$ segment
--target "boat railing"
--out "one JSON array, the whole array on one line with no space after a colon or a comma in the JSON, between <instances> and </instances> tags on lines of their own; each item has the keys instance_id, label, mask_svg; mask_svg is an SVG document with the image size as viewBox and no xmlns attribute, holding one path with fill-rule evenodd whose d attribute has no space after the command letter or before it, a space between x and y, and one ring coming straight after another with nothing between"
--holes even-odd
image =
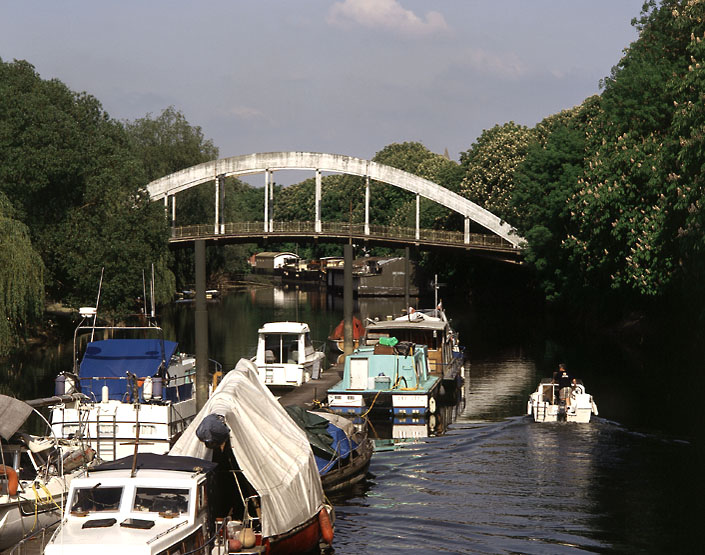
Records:
<instances>
[{"instance_id":1,"label":"boat railing","mask_svg":"<svg viewBox=\"0 0 705 555\"><path fill-rule=\"evenodd\" d=\"M23 555L27 553L43 553L48 541L53 533L53 528L61 521L58 518L56 521L42 527L26 536L22 539L6 553L9 555ZM39 543L39 547L37 547L37 542Z\"/></svg>"},{"instance_id":2,"label":"boat railing","mask_svg":"<svg viewBox=\"0 0 705 555\"><path fill-rule=\"evenodd\" d=\"M123 402L129 402L131 398L131 390L130 385L136 381L137 390L140 390L144 382L144 378L136 378L127 374L124 376L105 376L79 377L80 388L82 393L86 395L94 402L99 402L102 398L102 388L107 385L111 381L125 381L127 386L126 391L120 400ZM184 400L189 399L193 396L193 384L196 372L195 368L187 370L184 374L176 376L170 376L168 380L164 380L162 400L177 402ZM215 363L217 369L218 362L215 361L209 361Z\"/></svg>"}]
</instances>

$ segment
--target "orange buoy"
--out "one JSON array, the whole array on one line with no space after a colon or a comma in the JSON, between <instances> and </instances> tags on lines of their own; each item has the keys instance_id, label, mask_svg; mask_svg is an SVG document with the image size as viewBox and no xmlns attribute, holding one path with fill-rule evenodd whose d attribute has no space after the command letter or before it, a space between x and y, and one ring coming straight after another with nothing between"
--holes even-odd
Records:
<instances>
[{"instance_id":1,"label":"orange buoy","mask_svg":"<svg viewBox=\"0 0 705 555\"><path fill-rule=\"evenodd\" d=\"M319 524L323 540L328 544L332 544L334 536L334 532L327 509L324 506L319 513Z\"/></svg>"},{"instance_id":2,"label":"orange buoy","mask_svg":"<svg viewBox=\"0 0 705 555\"><path fill-rule=\"evenodd\" d=\"M8 492L10 496L14 496L17 494L19 481L17 473L14 468L9 466L0 464L0 475L5 475L8 480Z\"/></svg>"}]
</instances>

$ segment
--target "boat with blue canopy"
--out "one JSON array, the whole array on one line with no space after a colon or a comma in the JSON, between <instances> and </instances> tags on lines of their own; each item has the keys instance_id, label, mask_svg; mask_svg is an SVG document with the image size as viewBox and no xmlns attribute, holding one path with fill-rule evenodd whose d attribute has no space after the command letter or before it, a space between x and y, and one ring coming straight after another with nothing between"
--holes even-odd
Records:
<instances>
[{"instance_id":1,"label":"boat with blue canopy","mask_svg":"<svg viewBox=\"0 0 705 555\"><path fill-rule=\"evenodd\" d=\"M284 406L287 413L307 435L321 479L324 491L328 494L345 489L365 478L374 449L372 441L368 438L366 422L355 424L347 418L330 412L309 410L296 406Z\"/></svg>"},{"instance_id":2,"label":"boat with blue canopy","mask_svg":"<svg viewBox=\"0 0 705 555\"><path fill-rule=\"evenodd\" d=\"M135 439L139 438L139 452L166 453L179 435L197 414L194 382L196 367L195 357L179 352L177 343L164 338L163 330L149 321L145 326L96 326L96 309L89 307L80 310L82 318L74 334L74 369L57 375L55 393L61 395L79 392L85 394L83 399L70 402L62 402L51 407L52 429L57 438L79 438L96 451L97 458L108 461L132 454ZM78 361L79 344L88 332L92 338L86 344L80 365ZM95 339L96 334L108 337L104 339Z\"/></svg>"}]
</instances>

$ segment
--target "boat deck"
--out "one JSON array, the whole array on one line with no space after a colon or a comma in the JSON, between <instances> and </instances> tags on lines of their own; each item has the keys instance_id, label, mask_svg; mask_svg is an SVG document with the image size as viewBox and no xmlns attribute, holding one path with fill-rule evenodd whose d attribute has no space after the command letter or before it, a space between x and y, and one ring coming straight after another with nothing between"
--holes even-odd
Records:
<instances>
[{"instance_id":1,"label":"boat deck","mask_svg":"<svg viewBox=\"0 0 705 555\"><path fill-rule=\"evenodd\" d=\"M342 379L343 368L342 364L336 364L325 370L319 379L313 379L290 391L283 395L278 399L283 406L290 406L295 405L309 408L314 404L314 400L325 402L327 399L327 391Z\"/></svg>"}]
</instances>

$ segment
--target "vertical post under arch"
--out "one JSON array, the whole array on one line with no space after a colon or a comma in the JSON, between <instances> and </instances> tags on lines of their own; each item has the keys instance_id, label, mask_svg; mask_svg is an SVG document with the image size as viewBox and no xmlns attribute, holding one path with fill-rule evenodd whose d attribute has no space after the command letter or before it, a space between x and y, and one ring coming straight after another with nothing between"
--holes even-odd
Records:
<instances>
[{"instance_id":1,"label":"vertical post under arch","mask_svg":"<svg viewBox=\"0 0 705 555\"><path fill-rule=\"evenodd\" d=\"M171 219L171 223L172 227L174 227L176 223L176 196L175 194L171 196L172 202Z\"/></svg>"},{"instance_id":2,"label":"vertical post under arch","mask_svg":"<svg viewBox=\"0 0 705 555\"><path fill-rule=\"evenodd\" d=\"M268 205L269 211L269 223L268 227L270 232L274 231L273 221L274 203L274 185L275 185L273 177L273 171L269 170L270 174L269 197L269 201Z\"/></svg>"},{"instance_id":3,"label":"vertical post under arch","mask_svg":"<svg viewBox=\"0 0 705 555\"><path fill-rule=\"evenodd\" d=\"M415 232L415 239L418 241L420 238L420 196L417 192L416 197L416 209Z\"/></svg>"},{"instance_id":4,"label":"vertical post under arch","mask_svg":"<svg viewBox=\"0 0 705 555\"><path fill-rule=\"evenodd\" d=\"M264 202L264 231L265 233L269 231L269 189L270 173L268 169L265 172Z\"/></svg>"},{"instance_id":5,"label":"vertical post under arch","mask_svg":"<svg viewBox=\"0 0 705 555\"><path fill-rule=\"evenodd\" d=\"M470 240L470 218L466 216L464 220L464 242L465 244L469 244Z\"/></svg>"},{"instance_id":6,"label":"vertical post under arch","mask_svg":"<svg viewBox=\"0 0 705 555\"><path fill-rule=\"evenodd\" d=\"M214 234L219 234L220 230L220 195L221 177L219 174L215 179L215 207Z\"/></svg>"},{"instance_id":7,"label":"vertical post under arch","mask_svg":"<svg viewBox=\"0 0 705 555\"><path fill-rule=\"evenodd\" d=\"M321 217L321 197L322 181L321 172L318 168L315 175L315 232L320 234L322 230Z\"/></svg>"},{"instance_id":8,"label":"vertical post under arch","mask_svg":"<svg viewBox=\"0 0 705 555\"><path fill-rule=\"evenodd\" d=\"M365 235L370 235L369 215L370 193L370 180L369 175L365 175L365 225L364 229Z\"/></svg>"}]
</instances>

